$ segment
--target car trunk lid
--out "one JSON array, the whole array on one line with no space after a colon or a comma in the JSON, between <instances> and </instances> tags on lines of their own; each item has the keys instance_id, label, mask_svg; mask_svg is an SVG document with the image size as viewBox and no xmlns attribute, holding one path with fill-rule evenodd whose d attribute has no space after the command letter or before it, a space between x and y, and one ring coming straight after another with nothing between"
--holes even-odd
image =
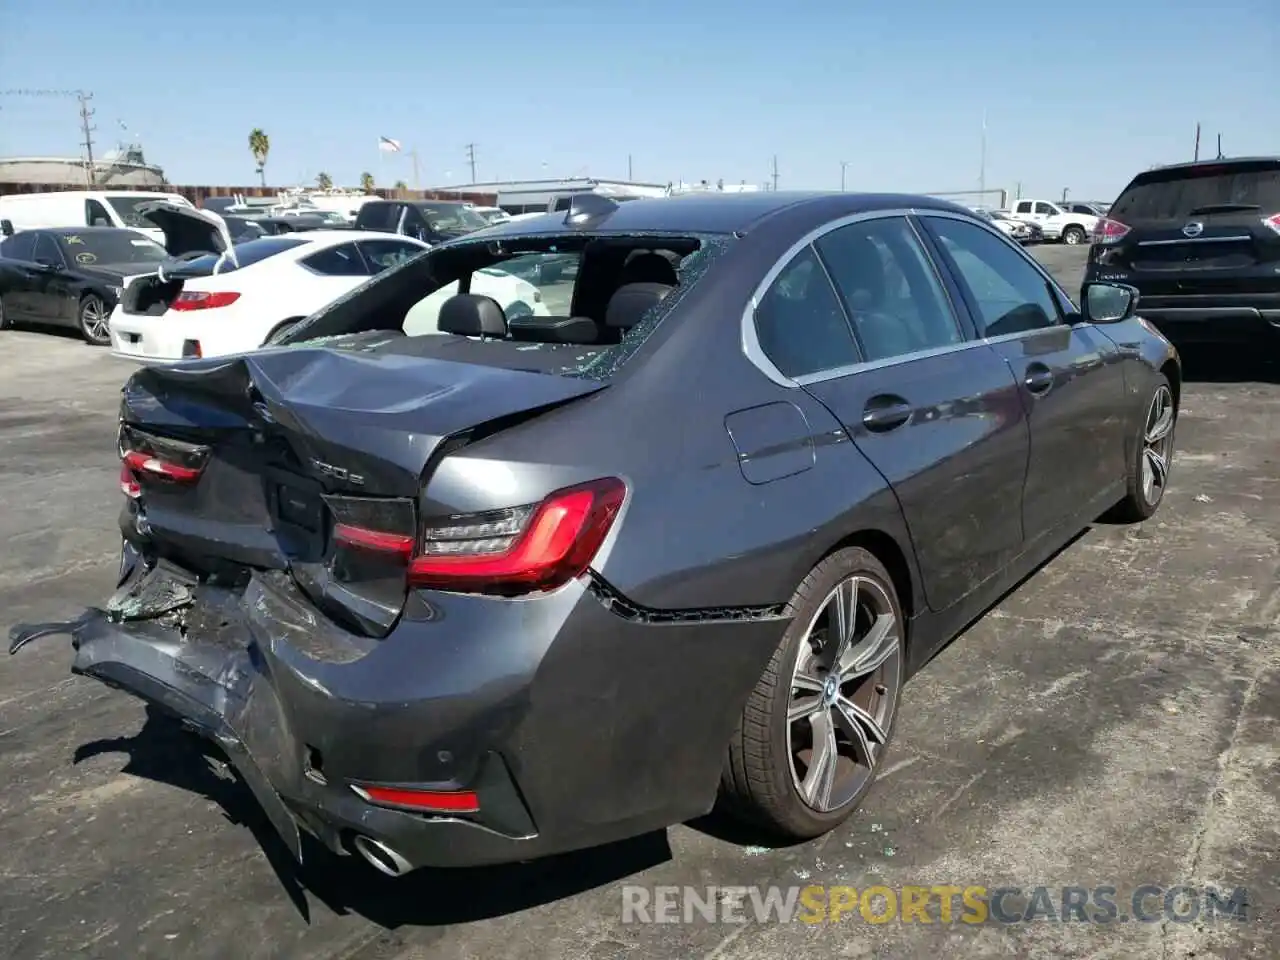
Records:
<instances>
[{"instance_id":1,"label":"car trunk lid","mask_svg":"<svg viewBox=\"0 0 1280 960\"><path fill-rule=\"evenodd\" d=\"M140 204L136 208L137 213L162 231L165 250L178 262L162 266L156 273L135 277L125 285L121 301L122 312L131 315L162 315L182 291L184 279L219 271L217 265L210 271L184 272L181 261L211 254L219 255L218 265L225 263L233 267L238 266L235 250L226 222L214 212L165 201L154 201Z\"/></svg>"},{"instance_id":2,"label":"car trunk lid","mask_svg":"<svg viewBox=\"0 0 1280 960\"><path fill-rule=\"evenodd\" d=\"M414 357L296 346L225 359L143 368L124 387L121 415L122 486L129 499L122 525L126 536L154 554L205 576L235 579L253 570L287 570L313 603L344 626L381 636L395 623L406 597L405 555L418 544L417 501L432 460L448 444L463 442L470 430L527 416L604 389L600 382Z\"/></svg>"}]
</instances>

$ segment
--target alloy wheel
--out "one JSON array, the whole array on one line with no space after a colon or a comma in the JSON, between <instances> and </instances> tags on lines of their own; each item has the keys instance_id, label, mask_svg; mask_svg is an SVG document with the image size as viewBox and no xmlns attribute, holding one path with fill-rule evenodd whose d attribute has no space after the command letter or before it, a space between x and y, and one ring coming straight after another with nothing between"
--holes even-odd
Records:
<instances>
[{"instance_id":1,"label":"alloy wheel","mask_svg":"<svg viewBox=\"0 0 1280 960\"><path fill-rule=\"evenodd\" d=\"M902 667L901 628L888 592L875 578L857 574L839 582L816 612L799 651L793 671L787 717L792 782L805 804L819 813L832 813L851 803L866 787L884 750L895 712Z\"/></svg>"},{"instance_id":2,"label":"alloy wheel","mask_svg":"<svg viewBox=\"0 0 1280 960\"><path fill-rule=\"evenodd\" d=\"M104 304L95 297L88 297L81 306L81 326L87 338L96 343L106 342L109 334L109 317Z\"/></svg>"},{"instance_id":3,"label":"alloy wheel","mask_svg":"<svg viewBox=\"0 0 1280 960\"><path fill-rule=\"evenodd\" d=\"M1151 403L1144 431L1142 465L1142 492L1147 503L1153 506L1159 503L1163 496L1168 480L1175 414L1171 390L1162 384L1156 391Z\"/></svg>"}]
</instances>

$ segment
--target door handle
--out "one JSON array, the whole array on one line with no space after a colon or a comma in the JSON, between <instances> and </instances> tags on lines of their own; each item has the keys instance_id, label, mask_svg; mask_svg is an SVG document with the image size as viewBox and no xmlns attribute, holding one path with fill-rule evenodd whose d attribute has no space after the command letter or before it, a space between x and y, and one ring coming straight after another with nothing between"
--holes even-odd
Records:
<instances>
[{"instance_id":1,"label":"door handle","mask_svg":"<svg viewBox=\"0 0 1280 960\"><path fill-rule=\"evenodd\" d=\"M1024 384L1031 393L1039 395L1046 393L1054 384L1054 374L1047 366L1035 362L1027 367L1024 377Z\"/></svg>"},{"instance_id":2,"label":"door handle","mask_svg":"<svg viewBox=\"0 0 1280 960\"><path fill-rule=\"evenodd\" d=\"M897 428L907 423L914 411L913 407L900 397L880 395L869 400L863 412L862 423L867 430L874 432L886 432Z\"/></svg>"}]
</instances>

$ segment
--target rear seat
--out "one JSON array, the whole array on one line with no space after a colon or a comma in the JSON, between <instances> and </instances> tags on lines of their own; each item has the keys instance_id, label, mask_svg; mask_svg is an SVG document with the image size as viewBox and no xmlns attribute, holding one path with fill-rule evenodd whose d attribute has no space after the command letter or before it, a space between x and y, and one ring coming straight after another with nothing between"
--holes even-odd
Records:
<instances>
[{"instance_id":1,"label":"rear seat","mask_svg":"<svg viewBox=\"0 0 1280 960\"><path fill-rule=\"evenodd\" d=\"M508 324L510 339L522 342L590 344L597 342L599 334L598 325L589 317L528 316L509 319Z\"/></svg>"}]
</instances>

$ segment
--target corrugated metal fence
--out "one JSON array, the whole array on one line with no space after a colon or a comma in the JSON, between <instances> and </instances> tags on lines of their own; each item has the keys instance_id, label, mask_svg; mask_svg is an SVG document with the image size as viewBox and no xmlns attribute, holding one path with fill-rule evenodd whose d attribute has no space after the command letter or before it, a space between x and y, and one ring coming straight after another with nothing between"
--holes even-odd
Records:
<instances>
[{"instance_id":1,"label":"corrugated metal fence","mask_svg":"<svg viewBox=\"0 0 1280 960\"><path fill-rule=\"evenodd\" d=\"M180 194L199 207L205 198L217 196L276 197L280 192L280 188L255 186L187 185L165 185L148 188L99 188L119 192L163 192ZM444 191L397 190L392 188L379 188L373 192L383 199L415 199L462 200L485 206L496 204L496 194ZM45 184L0 182L0 196L12 194L78 191L86 189L83 184Z\"/></svg>"}]
</instances>

